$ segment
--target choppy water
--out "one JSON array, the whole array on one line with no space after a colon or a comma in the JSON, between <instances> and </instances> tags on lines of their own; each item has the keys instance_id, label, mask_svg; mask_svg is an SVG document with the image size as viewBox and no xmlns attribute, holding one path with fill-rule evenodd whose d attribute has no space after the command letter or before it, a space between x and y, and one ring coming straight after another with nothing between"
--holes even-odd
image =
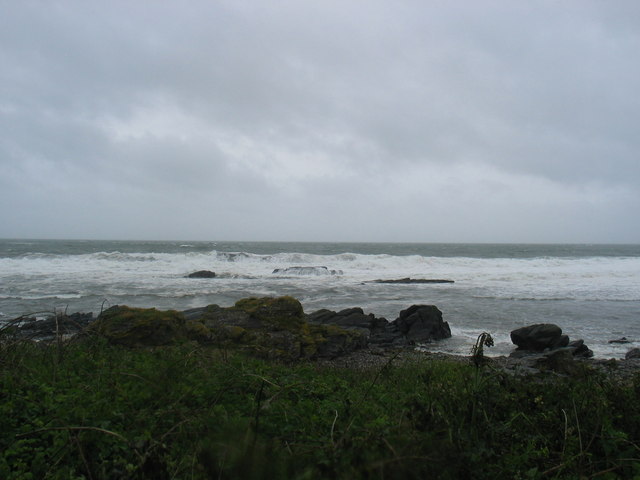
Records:
<instances>
[{"instance_id":1,"label":"choppy water","mask_svg":"<svg viewBox=\"0 0 640 480\"><path fill-rule=\"evenodd\" d=\"M69 241L0 240L0 322L28 313L59 310L100 312L102 305L126 304L132 306L183 309L215 303L227 306L246 296L291 295L299 299L307 312L322 308L339 309L356 306L393 321L400 311L415 303L436 304L452 327L453 338L437 344L439 350L467 354L478 334L487 330L498 343L489 354L504 354L512 350L508 332L515 328L532 323L549 322L559 324L572 339L583 338L599 357L622 357L629 348L640 345L640 245L404 244L320 243ZM293 266L325 266L342 274L291 275L273 274L274 270ZM455 284L375 284L371 280L406 278L450 278ZM185 275L201 269L216 271L216 279L188 279ZM608 344L609 340L624 336L635 341L629 345Z\"/></svg>"}]
</instances>

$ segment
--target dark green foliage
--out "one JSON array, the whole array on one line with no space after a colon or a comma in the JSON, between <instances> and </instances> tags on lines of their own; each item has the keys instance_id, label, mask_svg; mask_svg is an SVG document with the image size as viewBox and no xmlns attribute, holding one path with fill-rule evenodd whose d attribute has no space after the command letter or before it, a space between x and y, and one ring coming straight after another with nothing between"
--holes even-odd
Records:
<instances>
[{"instance_id":1,"label":"dark green foliage","mask_svg":"<svg viewBox=\"0 0 640 480\"><path fill-rule=\"evenodd\" d=\"M378 478L382 479L465 478L640 478L640 377L623 385L588 371L577 377L521 378L492 370L489 365L479 366L432 360L396 365L397 360L380 369L352 370L322 367L312 363L280 364L193 344L128 350L98 338L78 344L44 345L20 342L0 344L0 479L122 479L202 479L207 478L252 479Z\"/></svg>"}]
</instances>

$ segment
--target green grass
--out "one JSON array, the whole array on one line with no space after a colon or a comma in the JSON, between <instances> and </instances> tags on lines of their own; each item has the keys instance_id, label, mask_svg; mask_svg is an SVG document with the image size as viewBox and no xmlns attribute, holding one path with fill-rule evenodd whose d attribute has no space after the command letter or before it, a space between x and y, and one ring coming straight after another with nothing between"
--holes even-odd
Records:
<instances>
[{"instance_id":1,"label":"green grass","mask_svg":"<svg viewBox=\"0 0 640 480\"><path fill-rule=\"evenodd\" d=\"M47 346L8 341L0 346L0 479L119 479L123 478L176 479L226 478L231 479L297 479L338 478L343 479L506 478L640 478L640 377L622 385L588 370L575 378L519 378L492 370L490 366L474 366L434 360L396 364L366 371L322 367L313 363L281 364L194 344L148 349L124 349L94 338L83 343Z\"/></svg>"}]
</instances>

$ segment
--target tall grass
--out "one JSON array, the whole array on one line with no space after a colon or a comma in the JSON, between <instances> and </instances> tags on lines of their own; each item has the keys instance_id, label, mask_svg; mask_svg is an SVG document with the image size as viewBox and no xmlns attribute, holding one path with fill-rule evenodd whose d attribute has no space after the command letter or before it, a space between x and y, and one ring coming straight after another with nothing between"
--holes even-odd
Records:
<instances>
[{"instance_id":1,"label":"tall grass","mask_svg":"<svg viewBox=\"0 0 640 480\"><path fill-rule=\"evenodd\" d=\"M640 377L621 385L587 369L576 377L520 377L492 369L490 365L470 365L427 359L409 362L390 361L385 367L367 370L324 367L311 363L282 364L255 359L236 353L189 344L173 347L134 350L114 347L95 337L80 343L44 345L5 341L0 348L0 479L125 478L181 479L224 478L234 479L405 478L640 478Z\"/></svg>"}]
</instances>

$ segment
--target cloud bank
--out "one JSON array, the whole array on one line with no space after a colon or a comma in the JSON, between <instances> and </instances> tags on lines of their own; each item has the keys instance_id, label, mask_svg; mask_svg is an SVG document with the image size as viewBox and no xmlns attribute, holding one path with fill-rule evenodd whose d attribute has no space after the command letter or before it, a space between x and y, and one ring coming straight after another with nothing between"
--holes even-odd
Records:
<instances>
[{"instance_id":1,"label":"cloud bank","mask_svg":"<svg viewBox=\"0 0 640 480\"><path fill-rule=\"evenodd\" d=\"M527 2L493 1L469 2L297 1L69 2L0 2L0 237L161 239L464 242L640 242L640 131L640 101L636 93L640 80L640 7L637 2L553 1Z\"/></svg>"}]
</instances>

